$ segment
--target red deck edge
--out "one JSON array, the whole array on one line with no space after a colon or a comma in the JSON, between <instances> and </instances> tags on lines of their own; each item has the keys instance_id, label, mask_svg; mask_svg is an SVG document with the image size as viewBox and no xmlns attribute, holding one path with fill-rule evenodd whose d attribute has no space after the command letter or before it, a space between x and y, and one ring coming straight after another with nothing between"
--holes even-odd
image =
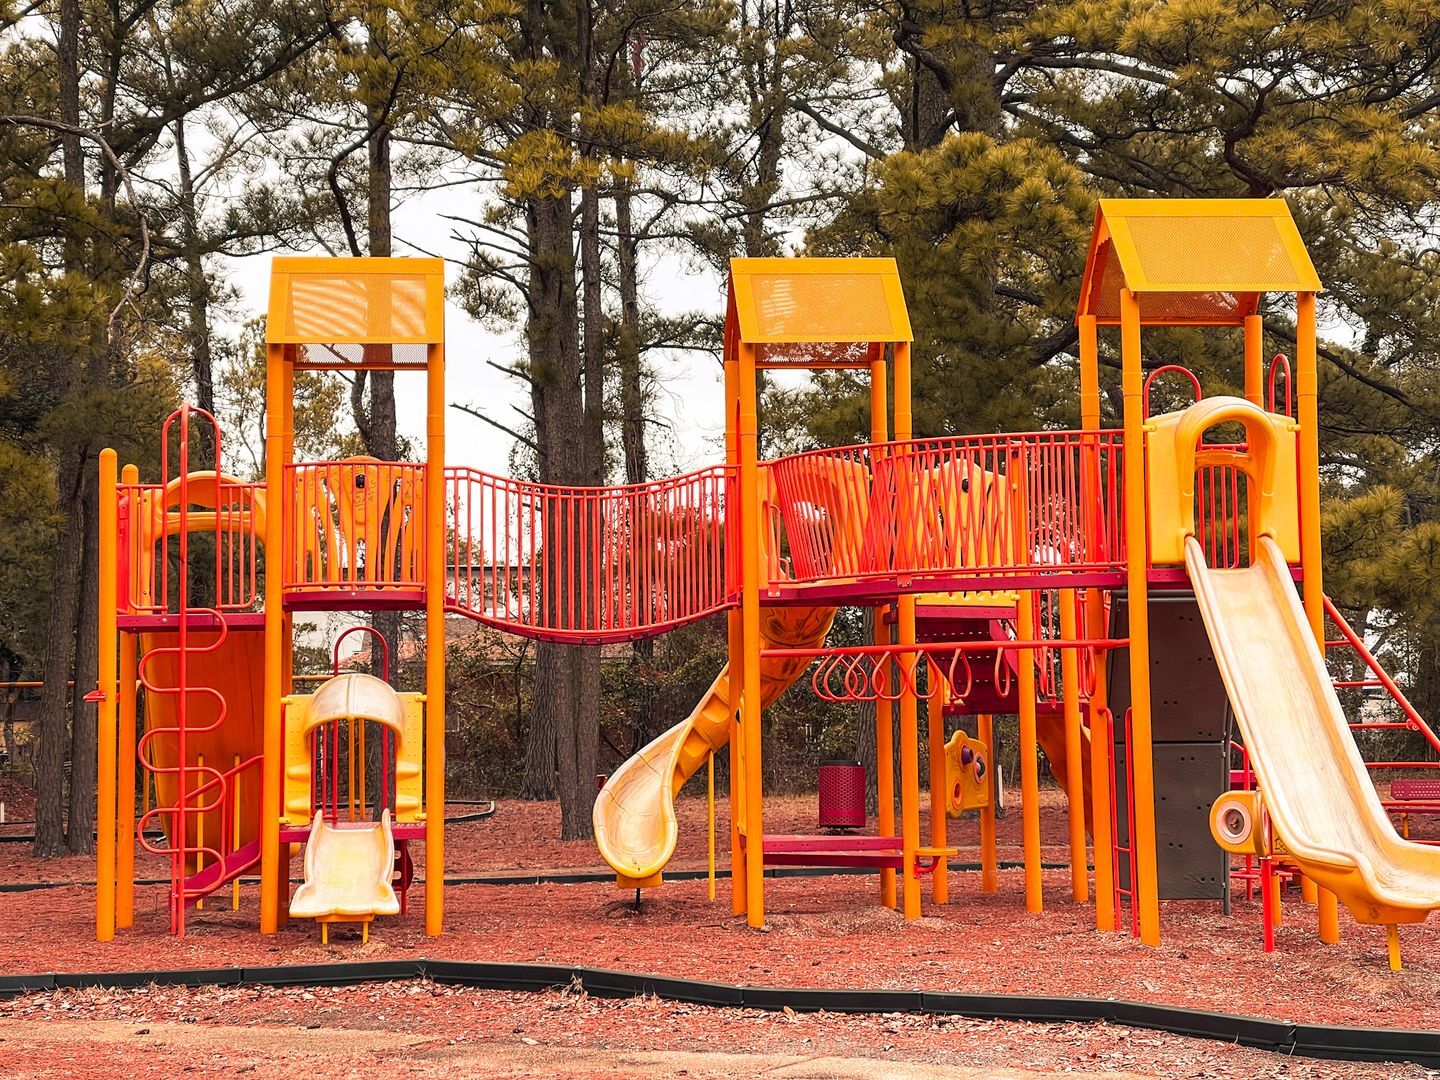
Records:
<instances>
[{"instance_id":1,"label":"red deck edge","mask_svg":"<svg viewBox=\"0 0 1440 1080\"><path fill-rule=\"evenodd\" d=\"M416 589L392 587L346 588L323 586L285 587L282 602L285 609L300 611L340 610L396 610L421 609L425 607L425 594L423 588Z\"/></svg>"},{"instance_id":2,"label":"red deck edge","mask_svg":"<svg viewBox=\"0 0 1440 1080\"><path fill-rule=\"evenodd\" d=\"M160 614L122 614L117 617L117 626L123 630L158 630L179 629L180 615L173 613ZM230 612L220 614L227 630L247 630L264 629L265 616L263 612ZM218 624L213 613L192 611L186 618L187 629L215 629Z\"/></svg>"}]
</instances>

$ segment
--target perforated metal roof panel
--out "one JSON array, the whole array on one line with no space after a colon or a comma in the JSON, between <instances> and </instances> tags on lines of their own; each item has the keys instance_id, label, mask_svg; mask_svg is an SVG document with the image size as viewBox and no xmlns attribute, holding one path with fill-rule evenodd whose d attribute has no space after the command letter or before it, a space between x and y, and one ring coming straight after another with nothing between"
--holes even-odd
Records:
<instances>
[{"instance_id":1,"label":"perforated metal roof panel","mask_svg":"<svg viewBox=\"0 0 1440 1080\"><path fill-rule=\"evenodd\" d=\"M1286 202L1278 199L1106 199L1098 204L1077 315L1094 315L1101 324L1119 323L1121 288L1138 294L1142 323L1181 325L1234 325L1257 310L1260 295L1267 292L1319 292L1321 285Z\"/></svg>"}]
</instances>

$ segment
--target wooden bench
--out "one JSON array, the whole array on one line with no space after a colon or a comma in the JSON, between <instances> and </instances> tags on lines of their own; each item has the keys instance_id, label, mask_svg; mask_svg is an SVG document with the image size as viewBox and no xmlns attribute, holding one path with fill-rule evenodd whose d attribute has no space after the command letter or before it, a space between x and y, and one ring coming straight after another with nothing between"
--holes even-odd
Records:
<instances>
[{"instance_id":1,"label":"wooden bench","mask_svg":"<svg viewBox=\"0 0 1440 1080\"><path fill-rule=\"evenodd\" d=\"M1440 778L1401 778L1393 781L1390 786L1389 798L1384 803L1386 808L1397 813L1400 821L1402 837L1409 838L1409 819L1411 815L1422 816L1440 816Z\"/></svg>"}]
</instances>

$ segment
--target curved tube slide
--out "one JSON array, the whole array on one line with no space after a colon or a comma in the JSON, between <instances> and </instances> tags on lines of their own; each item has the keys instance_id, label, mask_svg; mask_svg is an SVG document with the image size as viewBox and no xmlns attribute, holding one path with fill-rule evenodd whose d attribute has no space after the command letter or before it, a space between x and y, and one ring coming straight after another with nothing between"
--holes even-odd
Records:
<instances>
[{"instance_id":1,"label":"curved tube slide","mask_svg":"<svg viewBox=\"0 0 1440 1080\"><path fill-rule=\"evenodd\" d=\"M593 813L594 832L600 853L616 872L620 887L644 887L660 884L660 873L673 855L679 837L673 801L688 778L703 765L712 752L728 745L738 694L732 686L727 664L690 715L630 758L612 775L597 798ZM832 608L798 608L775 607L762 610L761 628L764 648L816 648L823 644L836 611ZM762 708L769 705L811 666L811 657L761 660Z\"/></svg>"}]
</instances>

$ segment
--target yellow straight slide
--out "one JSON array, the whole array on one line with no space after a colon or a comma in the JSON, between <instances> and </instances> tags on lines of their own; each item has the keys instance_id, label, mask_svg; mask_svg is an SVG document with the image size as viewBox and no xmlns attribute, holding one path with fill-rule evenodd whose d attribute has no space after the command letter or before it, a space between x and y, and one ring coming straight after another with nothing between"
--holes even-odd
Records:
<instances>
[{"instance_id":1,"label":"yellow straight slide","mask_svg":"<svg viewBox=\"0 0 1440 1080\"><path fill-rule=\"evenodd\" d=\"M1252 566L1231 570L1211 570L1201 547L1192 534L1186 541L1187 567L1220 669L1261 789L1278 847L1310 879L1335 892L1359 922L1374 924L1419 922L1440 905L1440 848L1407 842L1397 835L1378 798L1359 753L1279 547L1268 536L1260 537Z\"/></svg>"},{"instance_id":2,"label":"yellow straight slide","mask_svg":"<svg viewBox=\"0 0 1440 1080\"><path fill-rule=\"evenodd\" d=\"M712 752L728 745L737 692L732 687L727 664L690 716L637 752L612 775L597 798L593 813L594 834L600 853L616 872L620 887L644 887L659 884L661 871L673 854L679 837L673 801L688 778L700 768ZM762 648L817 648L823 644L835 614L834 608L774 607L761 609ZM810 667L812 657L761 659L762 707L767 707Z\"/></svg>"},{"instance_id":3,"label":"yellow straight slide","mask_svg":"<svg viewBox=\"0 0 1440 1080\"><path fill-rule=\"evenodd\" d=\"M291 900L289 914L296 918L313 918L325 921L367 921L375 915L398 915L400 906L392 885L394 869L394 844L388 807L379 822L356 822L326 823L322 812L316 813L306 845L304 862L305 880Z\"/></svg>"}]
</instances>

